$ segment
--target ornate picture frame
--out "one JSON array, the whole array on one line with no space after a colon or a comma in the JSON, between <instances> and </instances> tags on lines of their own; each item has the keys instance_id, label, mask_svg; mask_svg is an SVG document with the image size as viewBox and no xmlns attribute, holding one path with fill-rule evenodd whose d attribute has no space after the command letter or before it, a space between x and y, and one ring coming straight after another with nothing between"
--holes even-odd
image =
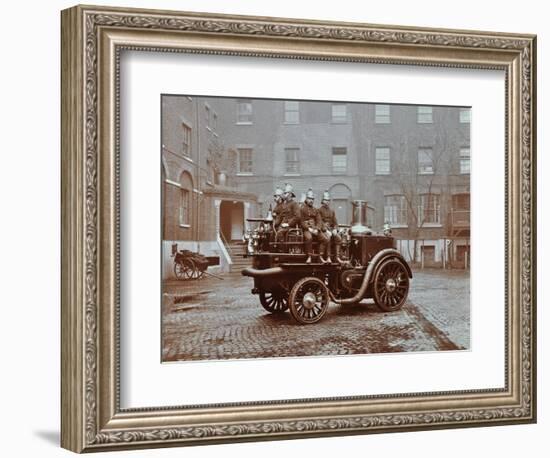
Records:
<instances>
[{"instance_id":1,"label":"ornate picture frame","mask_svg":"<svg viewBox=\"0 0 550 458\"><path fill-rule=\"evenodd\" d=\"M64 448L78 452L246 441L524 423L536 422L536 117L536 36L526 35L329 22L85 6L78 6L62 11L62 349L62 412L61 441ZM119 246L119 192L120 54L125 50L296 59L495 70L505 71L505 145L506 149L505 294L505 388L365 396L311 399L129 409L120 408L119 295L120 259Z\"/></svg>"}]
</instances>

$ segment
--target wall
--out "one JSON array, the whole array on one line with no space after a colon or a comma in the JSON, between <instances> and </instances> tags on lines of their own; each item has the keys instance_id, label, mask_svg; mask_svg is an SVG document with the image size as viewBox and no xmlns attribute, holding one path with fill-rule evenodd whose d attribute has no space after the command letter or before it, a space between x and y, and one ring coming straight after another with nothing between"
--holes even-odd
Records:
<instances>
[{"instance_id":1,"label":"wall","mask_svg":"<svg viewBox=\"0 0 550 458\"><path fill-rule=\"evenodd\" d=\"M2 292L1 348L2 352L2 386L0 393L3 456L25 456L56 457L73 455L57 447L59 420L59 36L59 9L73 5L72 1L10 2L3 5L2 46L4 64L2 75L2 121L0 181L2 220L0 241ZM548 182L542 179L550 173L548 137L541 126L547 126L550 100L545 82L550 80L547 44L550 38L544 2L464 1L459 5L432 1L357 2L352 0L305 2L290 0L225 2L221 0L115 0L109 2L94 0L101 4L177 9L392 24L539 33L539 164L539 313L539 424L532 425L438 431L261 443L237 444L187 449L143 450L101 456L156 457L206 457L229 456L251 457L312 456L322 457L347 456L429 457L475 457L487 454L503 458L524 456L535 457L546 456L550 429L548 397L549 338L550 316L547 310L548 297L549 255L547 238L541 235L550 231L548 204L550 197ZM31 261L37 248L39 263Z\"/></svg>"},{"instance_id":2,"label":"wall","mask_svg":"<svg viewBox=\"0 0 550 458\"><path fill-rule=\"evenodd\" d=\"M386 220L386 195L400 196L407 200L405 224L395 229L394 235L401 239L435 239L451 235L450 219L452 195L461 192L469 196L470 174L460 172L459 152L462 147L470 148L470 122L459 122L459 107L433 106L433 119L428 123L417 123L417 105L386 105L391 117L385 125L375 122L375 105L371 103L348 103L343 105L346 109L346 119L335 121L332 117L333 102L296 101L298 117L294 123L285 122L285 101L253 98L244 99L228 98L206 98L219 112L219 137L226 150L249 148L252 152L252 166L250 170L230 174L231 183L240 189L256 195L265 212L272 201L271 195L273 187L291 183L299 201L303 199L310 186L317 195L317 206L325 188L333 191L333 199L346 198L348 203L333 201L334 208L345 206L351 211L351 200L358 199L367 200L375 215L368 223L375 230L380 230ZM422 216L416 209L420 204L420 194L433 193L438 199L439 223L419 225L418 218ZM419 173L418 152L421 147L432 148L432 173ZM389 169L385 175L376 168L376 147L389 148ZM346 168L338 173L333 171L333 148L345 148ZM286 148L297 148L297 168L288 173L286 169ZM236 115L241 101L251 105L251 118L245 122L239 122ZM339 223L348 225L351 220L338 211ZM338 196L337 188L345 188L346 194ZM469 226L464 236L469 236ZM175 130L179 127L172 123Z\"/></svg>"}]
</instances>

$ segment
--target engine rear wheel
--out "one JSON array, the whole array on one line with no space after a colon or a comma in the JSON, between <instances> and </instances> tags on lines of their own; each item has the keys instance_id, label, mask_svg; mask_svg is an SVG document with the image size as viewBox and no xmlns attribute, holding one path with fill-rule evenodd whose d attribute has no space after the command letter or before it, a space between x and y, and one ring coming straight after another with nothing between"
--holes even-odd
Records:
<instances>
[{"instance_id":1,"label":"engine rear wheel","mask_svg":"<svg viewBox=\"0 0 550 458\"><path fill-rule=\"evenodd\" d=\"M271 313L281 313L285 312L288 308L288 297L286 292L282 291L274 290L276 291L262 291L259 295L261 304L265 310Z\"/></svg>"},{"instance_id":2,"label":"engine rear wheel","mask_svg":"<svg viewBox=\"0 0 550 458\"><path fill-rule=\"evenodd\" d=\"M396 311L402 308L407 299L409 288L409 277L405 266L397 257L392 259L384 260L376 270L373 282L374 301L381 310L388 312Z\"/></svg>"},{"instance_id":3,"label":"engine rear wheel","mask_svg":"<svg viewBox=\"0 0 550 458\"><path fill-rule=\"evenodd\" d=\"M291 290L289 298L289 307L293 318L301 324L310 324L318 322L325 314L327 310L329 302L329 292L323 281L315 277L306 277L297 282Z\"/></svg>"}]
</instances>

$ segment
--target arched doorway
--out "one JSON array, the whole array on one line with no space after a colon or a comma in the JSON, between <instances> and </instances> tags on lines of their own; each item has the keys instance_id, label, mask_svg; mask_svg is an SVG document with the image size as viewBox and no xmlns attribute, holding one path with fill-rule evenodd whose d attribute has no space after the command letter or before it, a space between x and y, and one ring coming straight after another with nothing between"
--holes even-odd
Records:
<instances>
[{"instance_id":1,"label":"arched doorway","mask_svg":"<svg viewBox=\"0 0 550 458\"><path fill-rule=\"evenodd\" d=\"M222 238L228 242L233 241L242 240L244 229L244 206L243 202L235 201L222 201L220 205L220 231Z\"/></svg>"},{"instance_id":2,"label":"arched doorway","mask_svg":"<svg viewBox=\"0 0 550 458\"><path fill-rule=\"evenodd\" d=\"M335 212L337 220L339 224L351 224L351 206L350 202L351 196L351 190L347 185L343 184L337 184L332 186L329 191L331 195L332 203L332 207Z\"/></svg>"}]
</instances>

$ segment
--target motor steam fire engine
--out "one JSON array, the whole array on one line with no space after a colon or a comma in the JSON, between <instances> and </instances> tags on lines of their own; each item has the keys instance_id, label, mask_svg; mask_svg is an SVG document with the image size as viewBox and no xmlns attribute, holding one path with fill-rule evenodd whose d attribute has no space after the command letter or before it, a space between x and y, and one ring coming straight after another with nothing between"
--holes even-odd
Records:
<instances>
[{"instance_id":1,"label":"motor steam fire engine","mask_svg":"<svg viewBox=\"0 0 550 458\"><path fill-rule=\"evenodd\" d=\"M342 262L305 262L307 257L304 251L302 230L297 227L289 230L284 241L277 241L272 217L248 219L249 223L257 223L256 227L245 234L246 256L252 257L252 267L243 269L242 275L252 277L254 281L253 294L258 294L262 306L270 313L282 313L289 310L293 318L300 324L311 324L323 319L330 302L345 305L358 303L364 299L372 299L381 310L391 312L401 309L407 299L412 272L408 264L397 249L389 227L385 227L383 234L375 234L367 225L367 201L353 201L353 218L350 225L341 225L339 230L342 238Z\"/></svg>"}]
</instances>

